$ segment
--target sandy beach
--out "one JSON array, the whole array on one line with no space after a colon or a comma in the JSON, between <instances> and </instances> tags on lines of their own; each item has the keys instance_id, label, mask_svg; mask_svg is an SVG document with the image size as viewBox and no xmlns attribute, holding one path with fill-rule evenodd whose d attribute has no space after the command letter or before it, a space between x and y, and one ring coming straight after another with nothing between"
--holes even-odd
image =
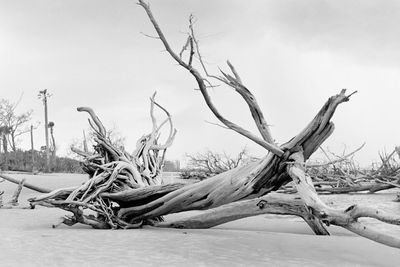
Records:
<instances>
[{"instance_id":1,"label":"sandy beach","mask_svg":"<svg viewBox=\"0 0 400 267\"><path fill-rule=\"evenodd\" d=\"M53 230L52 225L67 212L57 209L38 207L32 210L14 209L0 209L1 266L161 266L318 266L397 266L400 261L400 251L368 240L336 227L329 227L332 236L316 236L312 234L307 225L297 218L267 215L248 218L225 224L212 229L198 230L158 229L149 227L132 230L95 230L83 225L70 227L63 225ZM86 175L68 174L30 175L19 174L7 174L15 178L26 177L28 182L52 189L79 184L86 179ZM344 206L348 200L368 198L371 202L378 202L376 199L389 201L394 193L386 193L371 196L359 195L351 196L343 201ZM16 185L7 182L0 183L0 189L6 191L4 200L8 200ZM24 189L20 198L22 206L27 204L26 199L38 194L28 189ZM326 201L336 204L338 196L323 196ZM388 202L388 209L400 209L400 203ZM384 228L388 231L396 231L395 235L400 235L399 229ZM185 216L185 214L175 214L165 217L180 216ZM346 197L339 196L342 200Z\"/></svg>"}]
</instances>

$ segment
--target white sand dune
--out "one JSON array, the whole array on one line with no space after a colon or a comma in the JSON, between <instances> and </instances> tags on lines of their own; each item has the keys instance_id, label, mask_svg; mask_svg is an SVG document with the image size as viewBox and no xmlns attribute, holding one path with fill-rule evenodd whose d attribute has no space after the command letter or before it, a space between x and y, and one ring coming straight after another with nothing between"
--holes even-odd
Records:
<instances>
[{"instance_id":1,"label":"white sand dune","mask_svg":"<svg viewBox=\"0 0 400 267\"><path fill-rule=\"evenodd\" d=\"M66 211L41 207L32 210L8 209L0 209L0 253L1 257L0 266L190 266L351 266L398 266L400 262L400 250L387 247L359 237L340 229L330 227L333 236L315 236L302 221L296 218L267 215L238 220L212 229L198 230L158 229L151 228L128 230L95 230L81 224L73 227L64 226L54 229L50 227ZM81 183L86 177L82 175L50 175L26 176L29 182L53 188ZM0 189L7 191L6 199L16 186L6 182L0 184ZM24 188L21 198L22 206L27 198L37 194ZM24 175L13 175L13 177L20 178ZM384 194L384 198L391 197ZM185 216L180 214L171 216ZM380 199L383 195L377 195ZM326 200L332 200L331 196Z\"/></svg>"}]
</instances>

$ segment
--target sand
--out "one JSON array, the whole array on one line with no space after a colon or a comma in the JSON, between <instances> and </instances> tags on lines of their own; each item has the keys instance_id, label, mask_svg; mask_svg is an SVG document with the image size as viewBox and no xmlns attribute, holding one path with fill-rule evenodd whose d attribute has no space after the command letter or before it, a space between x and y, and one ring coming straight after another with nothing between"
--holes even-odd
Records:
<instances>
[{"instance_id":1,"label":"sand","mask_svg":"<svg viewBox=\"0 0 400 267\"><path fill-rule=\"evenodd\" d=\"M142 229L126 230L95 230L83 225L70 227L64 225L52 230L51 225L67 212L57 209L38 207L34 210L8 209L0 209L0 252L1 257L0 266L189 266L351 266L397 266L400 262L400 250L384 246L352 234L339 228L329 227L332 236L314 236L303 221L293 217L266 215L248 218L228 223L212 229L200 230L155 229L150 227ZM86 177L82 175L58 174L29 176L18 174L10 174L16 178L26 177L29 182L48 187L52 189L81 183ZM11 195L15 185L5 182L0 184L0 189L6 191L6 199ZM26 204L25 200L38 193L24 188L21 198L21 205ZM390 199L394 193L376 195L376 199ZM389 209L400 209L400 204L393 202L388 203ZM390 231L400 237L400 230L385 227L384 231ZM354 195L348 198L359 201L367 196ZM338 197L328 196L325 201L336 202ZM185 214L170 215L170 217L185 216ZM350 200L340 196L343 203ZM370 195L367 200L372 201Z\"/></svg>"}]
</instances>

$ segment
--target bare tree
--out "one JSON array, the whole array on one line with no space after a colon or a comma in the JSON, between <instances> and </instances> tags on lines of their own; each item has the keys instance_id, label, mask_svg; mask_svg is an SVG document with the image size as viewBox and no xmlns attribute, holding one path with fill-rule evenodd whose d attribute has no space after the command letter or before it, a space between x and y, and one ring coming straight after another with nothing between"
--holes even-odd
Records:
<instances>
[{"instance_id":1,"label":"bare tree","mask_svg":"<svg viewBox=\"0 0 400 267\"><path fill-rule=\"evenodd\" d=\"M3 131L3 136L5 135L8 143L13 151L17 151L17 138L21 135L30 131L30 127L22 127L31 120L32 111L22 112L24 113L17 114L16 109L19 103L19 100L15 103L11 103L10 101L5 99L0 99L0 122L3 127L6 127L7 131Z\"/></svg>"},{"instance_id":2,"label":"bare tree","mask_svg":"<svg viewBox=\"0 0 400 267\"><path fill-rule=\"evenodd\" d=\"M190 178L190 176L195 176L202 179L236 168L244 164L249 163L257 159L250 157L245 147L237 155L235 158L225 152L219 153L213 152L209 150L205 152L201 153L191 154L186 154L186 158L188 159L188 165L187 172L184 172L185 178Z\"/></svg>"},{"instance_id":3,"label":"bare tree","mask_svg":"<svg viewBox=\"0 0 400 267\"><path fill-rule=\"evenodd\" d=\"M266 149L266 155L257 161L225 172L197 183L188 185L178 183L161 185L154 185L148 182L144 183L152 172L150 166L158 166L151 161L157 159L156 152L168 146L156 144L158 127L153 117L153 133L140 140L133 158L145 155L133 168L131 162L127 163L126 154L111 146L106 140L104 127L94 113L90 113L96 127L99 148L96 155L86 155L87 164L95 175L84 185L73 188L62 188L32 199L32 203L54 206L71 211L75 215L63 219L64 223L71 225L78 222L90 225L96 228L126 228L141 227L144 223L158 227L197 228L206 228L237 219L264 213L287 214L301 216L317 234L329 234L326 226L337 225L365 237L390 246L400 248L400 239L369 228L357 219L364 217L371 217L387 223L400 225L400 216L379 211L372 208L353 205L343 210L327 206L317 195L310 177L306 173L304 168L305 162L335 129L331 119L339 105L350 100L350 95L344 90L330 98L303 131L279 147L274 140L261 110L252 94L245 86L232 64L228 63L231 74L222 71L221 76L209 75L202 62L197 40L194 34L192 16L189 21L190 33L188 39L189 58L185 61L171 48L147 4L141 0L138 4L144 8L160 39L169 55L193 76L207 105L216 117L227 127L255 142ZM225 118L214 105L207 91L208 79L215 79L233 88L247 103L261 136L256 135ZM205 210L201 214L174 221L163 222L158 219L162 215L189 210ZM293 180L299 195L273 194L273 191ZM203 70L203 75L193 66L195 55L199 59ZM133 176L120 175L121 171L129 171ZM96 212L96 215L84 213L86 209Z\"/></svg>"},{"instance_id":4,"label":"bare tree","mask_svg":"<svg viewBox=\"0 0 400 267\"><path fill-rule=\"evenodd\" d=\"M10 129L6 126L0 126L0 141L2 144L2 148L4 153L7 154L8 152L8 144L7 137L10 133Z\"/></svg>"},{"instance_id":5,"label":"bare tree","mask_svg":"<svg viewBox=\"0 0 400 267\"><path fill-rule=\"evenodd\" d=\"M10 132L9 128L6 126L0 126L0 144L1 142L0 151L3 150L3 166L6 170L8 167L8 142L7 137Z\"/></svg>"}]
</instances>

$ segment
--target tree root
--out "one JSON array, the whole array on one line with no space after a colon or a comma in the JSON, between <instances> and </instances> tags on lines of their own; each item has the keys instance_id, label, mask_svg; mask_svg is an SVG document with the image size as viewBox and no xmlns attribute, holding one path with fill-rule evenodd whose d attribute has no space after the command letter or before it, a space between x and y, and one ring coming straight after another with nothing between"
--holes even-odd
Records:
<instances>
[{"instance_id":1,"label":"tree root","mask_svg":"<svg viewBox=\"0 0 400 267\"><path fill-rule=\"evenodd\" d=\"M61 221L69 226L80 222L100 229L137 228L146 222L162 221L161 217L150 218L146 221L140 220L133 222L116 216L124 203L118 204L114 199L133 190L142 190L150 186L161 186L162 181L160 176L166 150L172 144L176 131L173 126L170 114L156 102L154 94L151 98L150 114L152 119L152 132L140 138L133 156L129 155L123 148L117 148L106 135L107 131L93 110L87 107L78 108L78 111L87 112L91 118L89 122L94 131L96 144L92 153L75 150L84 157L83 168L91 178L80 186L58 189L31 199L31 203L51 207L57 207L72 212L74 216L64 217ZM160 130L167 122L170 126L168 138L164 144L159 144ZM168 116L159 126L154 115L154 107L160 108ZM84 210L91 210L92 214L87 214Z\"/></svg>"}]
</instances>

